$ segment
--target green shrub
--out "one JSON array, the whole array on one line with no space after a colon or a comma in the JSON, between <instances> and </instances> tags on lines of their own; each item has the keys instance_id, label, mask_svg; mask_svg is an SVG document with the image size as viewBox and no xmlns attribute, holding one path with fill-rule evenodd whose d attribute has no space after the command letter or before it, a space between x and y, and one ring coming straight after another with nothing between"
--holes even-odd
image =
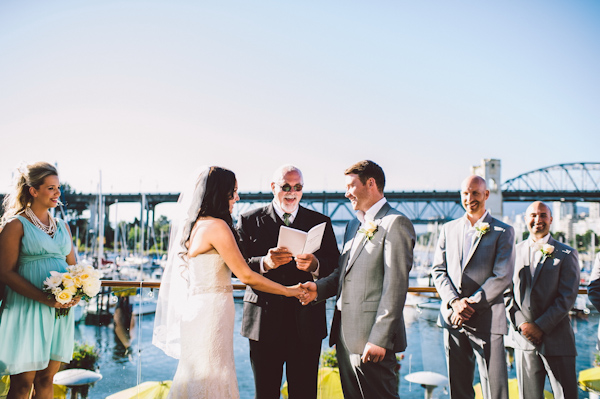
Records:
<instances>
[{"instance_id":1,"label":"green shrub","mask_svg":"<svg viewBox=\"0 0 600 399\"><path fill-rule=\"evenodd\" d=\"M72 361L65 367L68 369L78 368L96 371L97 365L99 358L99 353L93 345L83 344L75 342L74 348L73 357Z\"/></svg>"}]
</instances>

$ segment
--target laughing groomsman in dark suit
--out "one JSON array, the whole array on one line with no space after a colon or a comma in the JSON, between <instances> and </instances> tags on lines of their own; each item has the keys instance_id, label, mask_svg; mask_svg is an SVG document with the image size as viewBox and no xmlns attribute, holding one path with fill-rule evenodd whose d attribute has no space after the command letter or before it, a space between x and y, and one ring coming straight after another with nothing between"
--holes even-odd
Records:
<instances>
[{"instance_id":1,"label":"laughing groomsman in dark suit","mask_svg":"<svg viewBox=\"0 0 600 399\"><path fill-rule=\"evenodd\" d=\"M291 165L281 166L275 173L271 185L274 198L270 204L241 215L238 222L238 231L243 251L251 268L268 278L283 285L291 285L328 276L337 266L339 253L331 222L327 216L300 206L304 184L301 170ZM249 339L251 364L254 374L257 399L279 399L284 362L286 366L289 399L306 399L317 398L317 376L322 339L327 335L325 303L304 307L294 298L288 298L266 293L247 287L245 295L241 334ZM305 232L325 221L326 226L320 249L313 254L304 254L294 257L286 248L277 248L278 236L282 224Z\"/></svg>"},{"instance_id":2,"label":"laughing groomsman in dark suit","mask_svg":"<svg viewBox=\"0 0 600 399\"><path fill-rule=\"evenodd\" d=\"M302 285L309 291L307 297L302 299L304 304L311 307L314 300L318 302L333 296L337 298L330 336L330 345L336 344L337 354L344 399L384 399L399 398L397 381L395 377L396 358L395 353L404 351L407 344L403 312L408 286L408 275L412 266L415 232L412 224L407 217L390 206L384 196L385 175L381 167L372 161L360 161L346 170L346 195L357 215L347 226L344 238L344 245L338 268L327 278Z\"/></svg>"},{"instance_id":3,"label":"laughing groomsman in dark suit","mask_svg":"<svg viewBox=\"0 0 600 399\"><path fill-rule=\"evenodd\" d=\"M548 375L554 396L558 399L578 398L578 391L575 359L577 354L574 334L568 315L574 304L578 295L580 272L577 251L570 247L553 239L550 233L552 220L551 209L542 202L538 201L531 204L526 211L525 219L530 235L528 239L518 244L516 248L516 261L512 288L506 296L507 312L511 325L510 334L514 342L516 367L520 399L536 399L543 398L545 376Z\"/></svg>"},{"instance_id":4,"label":"laughing groomsman in dark suit","mask_svg":"<svg viewBox=\"0 0 600 399\"><path fill-rule=\"evenodd\" d=\"M477 360L484 399L508 399L508 379L503 336L507 331L507 322L502 294L509 288L513 274L515 253L513 228L492 217L485 207L489 194L485 180L478 176L470 176L461 184L461 202L466 211L463 217L447 223L442 227L434 259L432 270L435 286L442 300L439 324L443 326L451 399L471 399L475 397L473 386L475 359Z\"/></svg>"}]
</instances>

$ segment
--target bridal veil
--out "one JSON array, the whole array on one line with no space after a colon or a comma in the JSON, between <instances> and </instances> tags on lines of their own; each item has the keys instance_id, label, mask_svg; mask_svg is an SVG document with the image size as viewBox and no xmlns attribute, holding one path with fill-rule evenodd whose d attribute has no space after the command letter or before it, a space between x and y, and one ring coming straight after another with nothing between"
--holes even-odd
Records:
<instances>
[{"instance_id":1,"label":"bridal veil","mask_svg":"<svg viewBox=\"0 0 600 399\"><path fill-rule=\"evenodd\" d=\"M179 359L181 354L180 335L180 326L182 314L188 297L189 274L186 242L189 237L192 228L198 216L206 190L206 184L210 169L209 167L203 167L200 172L194 176L194 182L186 187L186 190L181 192L178 201L175 214L172 220L167 261L161 282L155 319L152 343L170 356Z\"/></svg>"}]
</instances>

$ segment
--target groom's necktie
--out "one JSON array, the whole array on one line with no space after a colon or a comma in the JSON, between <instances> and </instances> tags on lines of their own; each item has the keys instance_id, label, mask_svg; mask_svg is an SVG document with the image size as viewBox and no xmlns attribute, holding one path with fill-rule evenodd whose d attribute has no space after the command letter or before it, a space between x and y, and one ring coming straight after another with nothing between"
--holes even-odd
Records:
<instances>
[{"instance_id":1,"label":"groom's necktie","mask_svg":"<svg viewBox=\"0 0 600 399\"><path fill-rule=\"evenodd\" d=\"M290 225L290 221L289 219L291 215L290 213L284 213L283 216L283 221L286 226L288 226Z\"/></svg>"}]
</instances>

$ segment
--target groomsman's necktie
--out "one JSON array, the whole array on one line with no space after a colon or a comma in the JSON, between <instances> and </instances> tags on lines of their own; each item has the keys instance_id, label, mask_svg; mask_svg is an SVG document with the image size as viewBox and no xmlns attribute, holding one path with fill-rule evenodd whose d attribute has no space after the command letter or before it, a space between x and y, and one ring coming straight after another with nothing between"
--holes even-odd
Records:
<instances>
[{"instance_id":1,"label":"groomsman's necktie","mask_svg":"<svg viewBox=\"0 0 600 399\"><path fill-rule=\"evenodd\" d=\"M290 225L290 221L289 219L291 215L290 213L284 213L283 218L284 223L287 227L288 226Z\"/></svg>"}]
</instances>

